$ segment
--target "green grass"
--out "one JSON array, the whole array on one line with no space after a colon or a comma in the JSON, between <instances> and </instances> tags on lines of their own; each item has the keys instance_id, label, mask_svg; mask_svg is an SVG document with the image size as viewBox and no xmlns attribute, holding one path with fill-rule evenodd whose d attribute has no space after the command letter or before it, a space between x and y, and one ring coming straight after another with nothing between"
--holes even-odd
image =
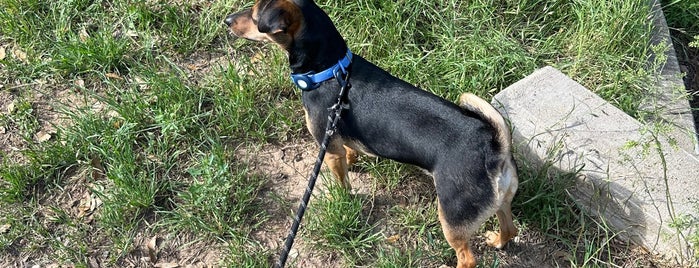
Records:
<instances>
[{"instance_id":1,"label":"green grass","mask_svg":"<svg viewBox=\"0 0 699 268\"><path fill-rule=\"evenodd\" d=\"M0 234L0 260L20 261L20 256L33 256L42 261L87 267L93 257L110 266L127 266L141 246L142 237L188 235L220 252L216 265L235 267L266 267L278 250L251 234L263 232L271 218L288 215L286 197L272 198L272 176L259 171L240 149L308 141L297 91L289 81L285 54L273 45L262 45L232 38L221 23L225 15L252 3L240 0L179 2L175 1L65 1L7 0L0 2L0 45L7 53L0 61L0 125L11 142L0 154L0 226L10 226ZM345 1L318 1L334 20L354 51L407 81L453 101L465 90L487 98L542 66L553 65L634 116L648 86L650 72L646 71L649 44L648 8L641 2L529 0L525 1L477 1L369 0ZM357 169L377 179L370 195L352 195L334 186L313 196L303 236L320 251L341 257L338 266L407 267L454 265L454 254L443 239L436 217L432 181L410 166L363 157ZM538 231L565 248L570 266L604 266L618 263L625 253L612 245L614 235L602 224L577 210L565 193L565 178L546 169L522 165L521 186L513 207L523 232ZM479 257L484 268L508 261L500 252L484 250ZM668 21L678 20L692 33L692 14L668 17ZM49 141L38 142L34 135L50 126L56 129ZM99 205L80 216L80 201L99 200ZM674 1L671 7L681 7L692 1ZM382 198L388 203L374 209L377 198ZM482 230L496 228L491 220Z\"/></svg>"},{"instance_id":2,"label":"green grass","mask_svg":"<svg viewBox=\"0 0 699 268\"><path fill-rule=\"evenodd\" d=\"M334 252L339 252L350 265L358 265L373 257L375 244L381 239L381 234L374 232L373 227L368 221L368 216L363 212L368 200L351 194L347 189L343 188L338 184L325 179L327 187L325 191L319 191L308 211L309 215L307 227L309 235L315 238L314 245L318 250Z\"/></svg>"}]
</instances>

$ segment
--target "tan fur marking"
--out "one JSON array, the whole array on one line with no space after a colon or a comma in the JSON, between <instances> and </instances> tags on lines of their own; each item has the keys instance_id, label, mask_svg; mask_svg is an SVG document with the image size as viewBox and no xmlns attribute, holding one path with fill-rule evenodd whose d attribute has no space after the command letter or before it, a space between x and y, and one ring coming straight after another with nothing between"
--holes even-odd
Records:
<instances>
[{"instance_id":1,"label":"tan fur marking","mask_svg":"<svg viewBox=\"0 0 699 268\"><path fill-rule=\"evenodd\" d=\"M328 145L326 154L324 160L335 177L340 185L349 190L351 190L351 185L349 181L348 172L348 165L346 155L346 151L342 144L342 139L338 138L334 138Z\"/></svg>"},{"instance_id":2,"label":"tan fur marking","mask_svg":"<svg viewBox=\"0 0 699 268\"><path fill-rule=\"evenodd\" d=\"M346 151L346 155L348 167L354 165L358 160L358 156L359 156L357 151L346 145L343 145Z\"/></svg>"},{"instance_id":3,"label":"tan fur marking","mask_svg":"<svg viewBox=\"0 0 699 268\"><path fill-rule=\"evenodd\" d=\"M236 36L244 38L255 41L259 41L264 42L271 41L268 35L260 32L257 27L254 23L252 19L251 11L249 9L244 15L238 16L234 22L230 25L230 29Z\"/></svg>"},{"instance_id":4,"label":"tan fur marking","mask_svg":"<svg viewBox=\"0 0 699 268\"><path fill-rule=\"evenodd\" d=\"M496 131L496 136L498 141L502 147L502 153L510 154L511 147L511 135L509 129L502 116L494 107L480 97L470 93L463 93L459 99L459 105L463 108L478 113L494 127Z\"/></svg>"},{"instance_id":5,"label":"tan fur marking","mask_svg":"<svg viewBox=\"0 0 699 268\"><path fill-rule=\"evenodd\" d=\"M442 212L441 205L438 200L438 217L440 221L444 235L448 243L455 251L457 258L457 264L456 268L475 268L477 263L469 245L470 241L470 228L463 226L452 226L447 223Z\"/></svg>"},{"instance_id":6,"label":"tan fur marking","mask_svg":"<svg viewBox=\"0 0 699 268\"><path fill-rule=\"evenodd\" d=\"M266 1L261 11L260 1L256 1L256 4L250 9L246 15L238 17L235 22L231 24L230 28L236 36L242 37L250 40L266 42L271 41L286 49L290 46L304 24L304 19L299 7L291 1L286 0ZM286 29L276 29L274 32L266 33L259 32L257 24L255 22L259 17L259 12L263 12L270 9L282 9L285 11L282 16L274 19L282 21L286 24Z\"/></svg>"}]
</instances>

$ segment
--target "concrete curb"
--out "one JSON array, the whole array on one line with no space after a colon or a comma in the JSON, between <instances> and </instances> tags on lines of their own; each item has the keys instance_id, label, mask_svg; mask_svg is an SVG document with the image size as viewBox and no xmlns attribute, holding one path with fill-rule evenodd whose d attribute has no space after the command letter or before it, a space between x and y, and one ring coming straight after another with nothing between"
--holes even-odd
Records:
<instances>
[{"instance_id":1,"label":"concrete curb","mask_svg":"<svg viewBox=\"0 0 699 268\"><path fill-rule=\"evenodd\" d=\"M623 239L644 247L648 250L684 260L694 256L693 247L686 238L695 226L680 231L670 226L673 219L683 215L694 215L698 201L694 192L699 188L699 159L689 150L672 146L671 140L656 134L648 128L552 67L544 67L495 95L493 103L510 122L513 129L513 141L518 150L524 154L526 161L540 164L551 162L555 168L562 172L576 173L576 187L569 192L582 208L604 219Z\"/></svg>"},{"instance_id":2,"label":"concrete curb","mask_svg":"<svg viewBox=\"0 0 699 268\"><path fill-rule=\"evenodd\" d=\"M647 110L654 114L658 115L655 121L662 120L674 124L677 128L669 135L678 141L678 146L687 150L693 150L695 154L699 155L699 144L698 137L699 133L695 133L695 127L690 105L683 79L684 75L680 69L665 17L659 0L653 0L652 5L652 14L653 32L651 38L651 44L668 47L663 56L667 60L660 66L653 66L659 74L656 81L657 84L656 91L649 92L650 98L646 99L645 103L641 105L641 109ZM651 64L659 56L651 55Z\"/></svg>"}]
</instances>

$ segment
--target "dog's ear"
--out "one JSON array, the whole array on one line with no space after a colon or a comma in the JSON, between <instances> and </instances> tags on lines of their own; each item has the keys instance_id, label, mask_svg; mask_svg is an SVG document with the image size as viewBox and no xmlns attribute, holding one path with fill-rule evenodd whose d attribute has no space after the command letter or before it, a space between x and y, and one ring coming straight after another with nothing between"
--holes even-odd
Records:
<instances>
[{"instance_id":1,"label":"dog's ear","mask_svg":"<svg viewBox=\"0 0 699 268\"><path fill-rule=\"evenodd\" d=\"M285 10L280 8L275 8L263 13L262 13L257 23L258 30L262 33L271 34L282 33L286 33L288 28L290 24L288 17Z\"/></svg>"}]
</instances>

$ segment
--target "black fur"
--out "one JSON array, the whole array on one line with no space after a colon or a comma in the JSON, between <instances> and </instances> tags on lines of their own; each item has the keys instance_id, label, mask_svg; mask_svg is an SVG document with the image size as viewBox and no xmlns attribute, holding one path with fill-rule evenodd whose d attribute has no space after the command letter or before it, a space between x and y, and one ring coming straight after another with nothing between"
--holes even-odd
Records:
<instances>
[{"instance_id":1,"label":"black fur","mask_svg":"<svg viewBox=\"0 0 699 268\"><path fill-rule=\"evenodd\" d=\"M452 103L400 80L359 56L354 54L351 78L352 87L349 92L348 101L350 109L343 112L337 129L343 140L351 140L362 144L371 154L418 166L434 175L437 194L449 224L459 225L481 214L481 210L493 203L494 197L494 188L486 171L494 169L497 162L498 143L494 140L493 129L476 114L463 109ZM318 89L302 92L303 104L312 123L318 127L313 135L320 142L324 134L323 129L329 114L328 109L336 100L339 84L333 79L324 82Z\"/></svg>"}]
</instances>

